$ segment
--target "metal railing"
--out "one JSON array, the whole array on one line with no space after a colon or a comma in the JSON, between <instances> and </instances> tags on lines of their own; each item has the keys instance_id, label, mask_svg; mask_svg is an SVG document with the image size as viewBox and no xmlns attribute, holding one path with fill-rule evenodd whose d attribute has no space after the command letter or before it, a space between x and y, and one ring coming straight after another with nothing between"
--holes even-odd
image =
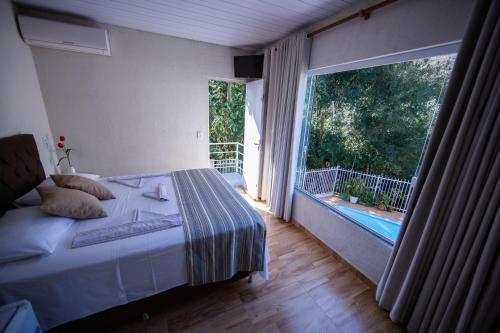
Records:
<instances>
[{"instance_id":1,"label":"metal railing","mask_svg":"<svg viewBox=\"0 0 500 333\"><path fill-rule=\"evenodd\" d=\"M222 173L236 173L243 174L243 144L236 142L225 142L223 143L210 143L209 146L210 166L216 169Z\"/></svg>"},{"instance_id":2,"label":"metal railing","mask_svg":"<svg viewBox=\"0 0 500 333\"><path fill-rule=\"evenodd\" d=\"M382 194L389 196L391 209L397 211L405 213L413 187L412 181L370 174L351 170L343 169L338 166L334 168L328 168L307 170L300 172L297 181L297 187L314 195L318 196L322 196L345 193L347 184L352 178L362 178L365 189L369 190L374 201Z\"/></svg>"}]
</instances>

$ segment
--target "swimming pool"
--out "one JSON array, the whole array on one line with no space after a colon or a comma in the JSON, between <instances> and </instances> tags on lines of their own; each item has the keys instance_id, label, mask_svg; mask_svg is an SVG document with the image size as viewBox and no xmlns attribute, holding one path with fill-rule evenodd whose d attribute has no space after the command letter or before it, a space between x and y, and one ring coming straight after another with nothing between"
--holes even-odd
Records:
<instances>
[{"instance_id":1,"label":"swimming pool","mask_svg":"<svg viewBox=\"0 0 500 333\"><path fill-rule=\"evenodd\" d=\"M355 220L367 228L373 231L381 236L386 239L394 243L400 228L400 224L394 221L369 214L352 208L336 205L335 204L335 209L339 211L343 214Z\"/></svg>"}]
</instances>

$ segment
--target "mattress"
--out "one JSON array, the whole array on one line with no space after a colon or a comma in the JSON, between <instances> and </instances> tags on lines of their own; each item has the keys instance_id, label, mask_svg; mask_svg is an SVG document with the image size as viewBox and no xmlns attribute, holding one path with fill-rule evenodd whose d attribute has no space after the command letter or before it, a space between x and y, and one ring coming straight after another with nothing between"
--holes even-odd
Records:
<instances>
[{"instance_id":1,"label":"mattress","mask_svg":"<svg viewBox=\"0 0 500 333\"><path fill-rule=\"evenodd\" d=\"M180 213L170 175L166 174L154 177L144 177L142 188L135 188L103 180L103 184L115 194L116 199L101 201L109 216L102 219L76 221L52 254L48 256L24 260L0 266L0 302L7 303L27 298L31 303L43 329L48 329L72 320L80 318L120 305L149 296L187 283L185 243L185 236L181 226L119 240L78 248L72 248L71 244L76 233L120 223L120 219L138 208L167 215ZM158 183L165 183L170 201L162 202L144 197L141 193L154 191Z\"/></svg>"}]
</instances>

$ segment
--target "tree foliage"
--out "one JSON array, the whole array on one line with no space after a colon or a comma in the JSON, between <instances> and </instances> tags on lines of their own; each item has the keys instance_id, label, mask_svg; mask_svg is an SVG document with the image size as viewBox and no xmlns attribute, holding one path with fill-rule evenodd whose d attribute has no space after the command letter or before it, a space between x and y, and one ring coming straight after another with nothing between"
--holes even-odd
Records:
<instances>
[{"instance_id":1,"label":"tree foliage","mask_svg":"<svg viewBox=\"0 0 500 333\"><path fill-rule=\"evenodd\" d=\"M440 103L440 97L448 78L453 59L446 57L439 57L370 68L316 76L307 157L307 169L313 169L338 165L342 167L407 179L413 177L426 140L429 128L433 126Z\"/></svg>"},{"instance_id":2,"label":"tree foliage","mask_svg":"<svg viewBox=\"0 0 500 333\"><path fill-rule=\"evenodd\" d=\"M245 86L245 83L230 83L225 81L209 80L209 109L210 143L230 142L238 142L243 143L244 131Z\"/></svg>"}]
</instances>

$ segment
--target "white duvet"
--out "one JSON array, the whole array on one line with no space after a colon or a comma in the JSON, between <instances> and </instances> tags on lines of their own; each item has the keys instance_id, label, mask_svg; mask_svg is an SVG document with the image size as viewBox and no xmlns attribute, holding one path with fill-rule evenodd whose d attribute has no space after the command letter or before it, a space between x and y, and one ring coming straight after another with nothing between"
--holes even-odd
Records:
<instances>
[{"instance_id":1,"label":"white duvet","mask_svg":"<svg viewBox=\"0 0 500 333\"><path fill-rule=\"evenodd\" d=\"M103 219L76 221L51 255L18 261L0 266L0 302L9 303L24 298L31 302L43 329L48 329L72 320L84 317L103 310L149 296L183 284L187 283L185 260L185 241L182 227L177 227L119 240L78 248L70 248L76 233L118 223L116 216L122 216L137 208L168 215L179 213L175 194L170 176L164 175L159 177L145 177L141 188L134 188L111 182L103 182L117 197L113 200L101 201L109 216ZM141 193L155 191L159 183L165 183L169 201L159 201L144 197Z\"/></svg>"}]
</instances>

